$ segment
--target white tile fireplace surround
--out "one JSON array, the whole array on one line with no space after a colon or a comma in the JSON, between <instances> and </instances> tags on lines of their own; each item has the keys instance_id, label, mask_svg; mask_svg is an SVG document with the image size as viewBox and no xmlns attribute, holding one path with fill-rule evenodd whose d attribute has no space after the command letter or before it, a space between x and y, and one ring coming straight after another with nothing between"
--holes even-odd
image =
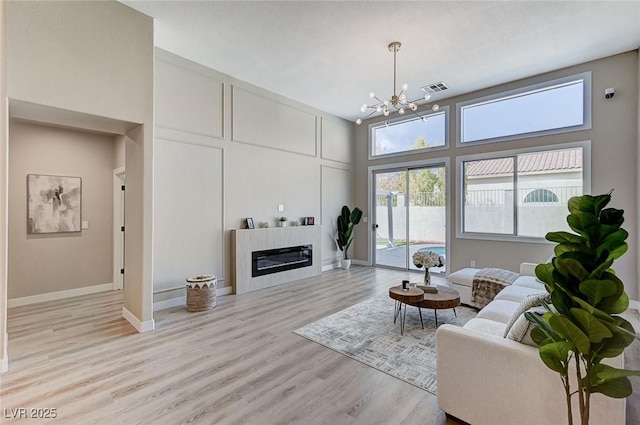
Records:
<instances>
[{"instance_id":1,"label":"white tile fireplace surround","mask_svg":"<svg viewBox=\"0 0 640 425\"><path fill-rule=\"evenodd\" d=\"M232 231L232 252L234 253L233 262L235 293L240 294L257 290L321 274L321 226L300 226L276 228L245 229ZM252 252L299 246L312 245L312 265L308 266L255 277L252 276Z\"/></svg>"}]
</instances>

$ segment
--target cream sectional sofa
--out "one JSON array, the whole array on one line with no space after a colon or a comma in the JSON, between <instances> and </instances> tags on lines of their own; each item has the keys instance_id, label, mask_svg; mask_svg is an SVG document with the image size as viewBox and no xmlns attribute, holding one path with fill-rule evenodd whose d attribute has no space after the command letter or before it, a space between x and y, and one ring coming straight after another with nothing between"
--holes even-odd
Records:
<instances>
[{"instance_id":1,"label":"cream sectional sofa","mask_svg":"<svg viewBox=\"0 0 640 425\"><path fill-rule=\"evenodd\" d=\"M444 324L439 327L436 334L437 358L437 397L439 407L448 414L473 425L543 425L548 424L559 425L567 423L567 412L563 385L558 374L548 369L539 358L538 348L504 337L507 324L524 299L529 295L545 292L544 285L534 277L535 264L523 263L520 268L521 276L511 285L506 287L472 319L462 327ZM625 425L625 400L608 398L599 394L593 394L591 398L591 416L590 425ZM621 356L608 363L615 367L623 367ZM579 410L574 406L574 422L579 422Z\"/></svg>"}]
</instances>

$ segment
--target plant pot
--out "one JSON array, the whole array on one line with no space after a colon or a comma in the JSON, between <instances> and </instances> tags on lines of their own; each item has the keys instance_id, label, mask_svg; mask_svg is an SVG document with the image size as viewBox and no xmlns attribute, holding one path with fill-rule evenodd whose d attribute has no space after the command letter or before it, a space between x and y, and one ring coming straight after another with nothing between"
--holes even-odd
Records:
<instances>
[{"instance_id":1,"label":"plant pot","mask_svg":"<svg viewBox=\"0 0 640 425\"><path fill-rule=\"evenodd\" d=\"M341 262L342 269L346 270L350 269L351 265L351 259L342 259Z\"/></svg>"},{"instance_id":2,"label":"plant pot","mask_svg":"<svg viewBox=\"0 0 640 425\"><path fill-rule=\"evenodd\" d=\"M277 226L280 227L287 227L287 222L285 221L277 221Z\"/></svg>"}]
</instances>

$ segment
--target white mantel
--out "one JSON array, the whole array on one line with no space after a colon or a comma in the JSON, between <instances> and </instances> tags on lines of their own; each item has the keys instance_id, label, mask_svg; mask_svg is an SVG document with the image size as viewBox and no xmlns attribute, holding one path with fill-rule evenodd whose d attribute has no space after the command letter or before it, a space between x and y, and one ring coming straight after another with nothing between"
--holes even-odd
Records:
<instances>
[{"instance_id":1,"label":"white mantel","mask_svg":"<svg viewBox=\"0 0 640 425\"><path fill-rule=\"evenodd\" d=\"M303 226L232 230L233 269L234 273L233 280L236 294L241 294L321 274L322 270L321 259L321 225ZM312 266L295 269L257 277L252 277L252 252L273 249L304 245L313 244Z\"/></svg>"}]
</instances>

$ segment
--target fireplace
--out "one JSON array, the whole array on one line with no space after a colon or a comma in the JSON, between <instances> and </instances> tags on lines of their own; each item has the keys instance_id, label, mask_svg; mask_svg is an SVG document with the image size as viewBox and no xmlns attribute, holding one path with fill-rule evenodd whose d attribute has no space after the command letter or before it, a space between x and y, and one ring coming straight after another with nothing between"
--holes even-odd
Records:
<instances>
[{"instance_id":1,"label":"fireplace","mask_svg":"<svg viewBox=\"0 0 640 425\"><path fill-rule=\"evenodd\" d=\"M313 248L313 244L298 246L252 252L252 277L256 277L304 267L312 266Z\"/></svg>"}]
</instances>

